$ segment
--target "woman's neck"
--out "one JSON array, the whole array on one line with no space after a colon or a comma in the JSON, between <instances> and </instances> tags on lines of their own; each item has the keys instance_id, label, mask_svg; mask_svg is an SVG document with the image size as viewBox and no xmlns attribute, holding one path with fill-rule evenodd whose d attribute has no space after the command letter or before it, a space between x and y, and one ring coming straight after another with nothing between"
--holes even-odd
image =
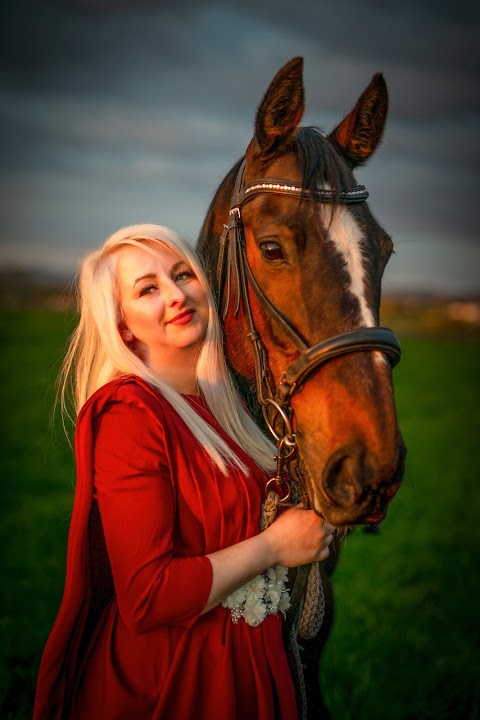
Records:
<instances>
[{"instance_id":1,"label":"woman's neck","mask_svg":"<svg viewBox=\"0 0 480 720\"><path fill-rule=\"evenodd\" d=\"M160 357L150 357L147 363L158 375L178 392L182 394L198 394L198 389L196 381L196 366L198 358L198 349L192 349L188 348L181 352L172 353L170 357L166 357L163 352Z\"/></svg>"}]
</instances>

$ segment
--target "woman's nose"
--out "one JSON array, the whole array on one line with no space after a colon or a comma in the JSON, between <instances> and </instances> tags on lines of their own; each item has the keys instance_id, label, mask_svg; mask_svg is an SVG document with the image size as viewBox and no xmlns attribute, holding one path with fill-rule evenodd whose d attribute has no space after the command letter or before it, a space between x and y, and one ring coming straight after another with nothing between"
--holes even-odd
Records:
<instances>
[{"instance_id":1,"label":"woman's nose","mask_svg":"<svg viewBox=\"0 0 480 720\"><path fill-rule=\"evenodd\" d=\"M167 304L171 305L178 304L182 303L185 298L185 294L179 286L172 280L169 278L165 280L164 292L164 296L166 300Z\"/></svg>"}]
</instances>

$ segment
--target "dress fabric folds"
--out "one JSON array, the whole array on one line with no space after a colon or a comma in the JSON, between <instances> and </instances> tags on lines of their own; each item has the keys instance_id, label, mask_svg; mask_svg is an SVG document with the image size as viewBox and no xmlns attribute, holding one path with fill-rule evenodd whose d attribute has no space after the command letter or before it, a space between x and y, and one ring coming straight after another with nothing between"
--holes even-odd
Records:
<instances>
[{"instance_id":1,"label":"dress fabric folds","mask_svg":"<svg viewBox=\"0 0 480 720\"><path fill-rule=\"evenodd\" d=\"M146 383L132 375L107 383L88 400L78 417L75 441L77 480L69 535L64 597L40 665L33 720L68 718L72 720L190 720L293 720L297 717L294 689L282 640L282 616L270 614L259 627L249 627L242 618L234 625L229 610L219 606L201 616L211 589L212 567L206 555L257 534L266 474L223 432L199 396L185 396L199 414L230 444L250 470L249 475L232 468L226 477L216 468L172 406Z\"/></svg>"}]
</instances>

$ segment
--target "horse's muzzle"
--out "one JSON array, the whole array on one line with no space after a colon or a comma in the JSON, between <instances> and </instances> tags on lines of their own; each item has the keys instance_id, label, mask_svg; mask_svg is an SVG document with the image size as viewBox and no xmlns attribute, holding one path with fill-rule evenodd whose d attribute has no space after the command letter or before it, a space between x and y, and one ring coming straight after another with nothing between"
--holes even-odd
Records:
<instances>
[{"instance_id":1,"label":"horse's muzzle","mask_svg":"<svg viewBox=\"0 0 480 720\"><path fill-rule=\"evenodd\" d=\"M405 469L406 449L402 441L399 447L395 464L378 466L368 455L361 443L345 446L336 451L326 464L321 480L321 488L315 487L314 507L331 523L338 527L380 522L385 516L388 505L400 487Z\"/></svg>"}]
</instances>

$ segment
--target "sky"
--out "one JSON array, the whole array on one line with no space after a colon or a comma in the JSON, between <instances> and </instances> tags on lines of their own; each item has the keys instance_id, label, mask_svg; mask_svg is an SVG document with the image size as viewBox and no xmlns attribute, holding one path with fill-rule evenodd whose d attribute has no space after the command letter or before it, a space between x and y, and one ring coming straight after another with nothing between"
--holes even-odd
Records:
<instances>
[{"instance_id":1,"label":"sky","mask_svg":"<svg viewBox=\"0 0 480 720\"><path fill-rule=\"evenodd\" d=\"M256 109L274 74L291 58L301 54L305 61L306 112L302 124L317 125L328 133L351 108L376 71L384 72L390 94L389 118L383 143L366 167L356 171L357 180L368 187L372 212L394 239L396 252L388 266L384 283L385 291L410 290L456 293L480 293L480 242L477 217L478 195L480 82L478 46L480 13L477 1L405 0L401 3L378 0L140 0L3 0L0 12L0 268L26 267L73 275L80 257L121 226L138 222L154 222L174 228L194 243L215 188L251 140Z\"/></svg>"}]
</instances>

